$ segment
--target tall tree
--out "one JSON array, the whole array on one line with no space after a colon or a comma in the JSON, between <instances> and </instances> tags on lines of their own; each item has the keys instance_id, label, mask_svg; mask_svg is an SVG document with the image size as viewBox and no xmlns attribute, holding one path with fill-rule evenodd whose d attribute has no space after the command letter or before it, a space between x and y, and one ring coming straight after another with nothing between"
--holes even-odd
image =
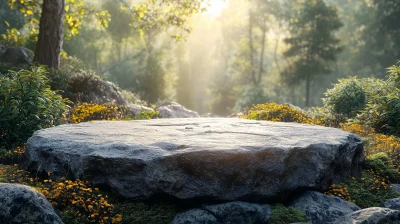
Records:
<instances>
[{"instance_id":1,"label":"tall tree","mask_svg":"<svg viewBox=\"0 0 400 224\"><path fill-rule=\"evenodd\" d=\"M39 34L37 46L35 52L35 61L47 65L52 68L58 68L60 61L60 54L63 42L63 22L67 25L70 30L72 35L77 34L83 18L90 13L85 13L86 8L84 6L83 0L40 0L22 1L8 0L9 6L13 9L23 12L28 24L39 25ZM183 34L190 32L190 28L187 24L187 21L194 13L206 11L203 4L204 0L182 0L178 1L172 0L147 0L135 5L128 4L125 0L119 0L117 4L121 4L121 10L130 10L132 19L130 24L143 33L147 30L153 30L159 28L177 27L180 33L173 36L178 39L182 39ZM94 13L104 27L107 27L110 20L108 11L96 12L90 10L88 11ZM32 26L31 32L36 33L36 27ZM35 17L40 14L40 23Z\"/></svg>"},{"instance_id":2,"label":"tall tree","mask_svg":"<svg viewBox=\"0 0 400 224\"><path fill-rule=\"evenodd\" d=\"M34 61L40 64L46 65L50 68L59 68L60 60L60 54L62 47L64 37L63 28L63 19L65 4L64 0L44 0L42 6L42 12L40 20L39 29L39 34L37 44L36 44Z\"/></svg>"},{"instance_id":3,"label":"tall tree","mask_svg":"<svg viewBox=\"0 0 400 224\"><path fill-rule=\"evenodd\" d=\"M335 61L337 55L341 50L339 44L339 40L335 37L334 32L338 30L342 25L338 17L336 9L325 4L323 0L307 0L296 2L293 6L293 10L291 14L289 31L291 36L284 41L289 45L289 49L284 53L285 57L295 60L282 74L283 79L289 84L300 84L299 81L305 81L306 89L306 94L305 107L311 106L310 98L312 81L314 77L330 73L329 62Z\"/></svg>"}]
</instances>

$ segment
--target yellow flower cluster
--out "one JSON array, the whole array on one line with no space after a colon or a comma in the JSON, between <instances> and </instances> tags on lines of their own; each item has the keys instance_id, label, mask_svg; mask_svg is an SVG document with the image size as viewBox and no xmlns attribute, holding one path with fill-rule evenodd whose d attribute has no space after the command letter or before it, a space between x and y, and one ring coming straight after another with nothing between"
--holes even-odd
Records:
<instances>
[{"instance_id":1,"label":"yellow flower cluster","mask_svg":"<svg viewBox=\"0 0 400 224\"><path fill-rule=\"evenodd\" d=\"M247 111L247 119L256 120L265 120L277 122L294 122L308 124L318 124L319 122L314 119L309 117L303 112L294 108L289 105L285 104L281 105L274 103L266 103L264 104L254 105L251 109Z\"/></svg>"},{"instance_id":2,"label":"yellow flower cluster","mask_svg":"<svg viewBox=\"0 0 400 224\"><path fill-rule=\"evenodd\" d=\"M87 222L94 223L101 223L105 224L114 223L120 223L123 217L119 214L114 214L113 209L114 206L107 201L108 196L100 193L98 188L93 188L86 182L78 180L74 181L62 179L61 181L54 181L50 179L46 179L42 181L37 178L32 178L29 172L20 169L16 164L12 166L0 165L0 179L12 183L18 183L34 187L38 191L42 193L53 205L57 209L59 210L60 214L68 214L86 219Z\"/></svg>"},{"instance_id":3,"label":"yellow flower cluster","mask_svg":"<svg viewBox=\"0 0 400 224\"><path fill-rule=\"evenodd\" d=\"M20 147L18 147L13 150L8 150L3 153L0 153L0 162L3 164L13 164L21 160L26 150L26 147L24 146Z\"/></svg>"},{"instance_id":4,"label":"yellow flower cluster","mask_svg":"<svg viewBox=\"0 0 400 224\"><path fill-rule=\"evenodd\" d=\"M366 156L369 158L374 155L380 153L385 153L389 157L391 161L397 164L400 157L400 139L396 137L389 135L380 134L376 133L374 129L366 127L360 124L342 124L342 129L346 131L354 133L358 135L363 138Z\"/></svg>"},{"instance_id":5,"label":"yellow flower cluster","mask_svg":"<svg viewBox=\"0 0 400 224\"><path fill-rule=\"evenodd\" d=\"M86 122L96 120L115 120L118 116L118 106L116 106L112 104L105 104L101 105L97 104L89 104L85 103L83 104L78 106L72 109L71 114L71 121L74 123Z\"/></svg>"},{"instance_id":6,"label":"yellow flower cluster","mask_svg":"<svg viewBox=\"0 0 400 224\"><path fill-rule=\"evenodd\" d=\"M389 179L381 176L372 170L367 170L364 174L362 178L356 179L354 176L352 179L357 181L351 183L346 187L345 185L341 184L336 185L332 184L325 193L325 194L333 196L337 196L347 201L353 202L357 204L358 203L357 199L352 199L351 194L347 188L358 189L363 189L373 194L383 194L391 188ZM359 186L353 186L357 184Z\"/></svg>"},{"instance_id":7,"label":"yellow flower cluster","mask_svg":"<svg viewBox=\"0 0 400 224\"><path fill-rule=\"evenodd\" d=\"M326 194L332 196L337 196L347 201L352 202L351 196L348 190L345 186L341 185L338 185L332 184L325 193Z\"/></svg>"}]
</instances>

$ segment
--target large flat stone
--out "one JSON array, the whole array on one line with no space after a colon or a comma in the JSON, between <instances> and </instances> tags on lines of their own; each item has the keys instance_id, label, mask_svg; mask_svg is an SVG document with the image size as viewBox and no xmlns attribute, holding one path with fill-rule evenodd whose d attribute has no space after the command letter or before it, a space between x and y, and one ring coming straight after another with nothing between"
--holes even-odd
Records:
<instances>
[{"instance_id":1,"label":"large flat stone","mask_svg":"<svg viewBox=\"0 0 400 224\"><path fill-rule=\"evenodd\" d=\"M83 123L76 125L65 125L38 131L29 140L27 144L28 169L52 173L53 177L60 178L64 176L88 180L93 183L108 187L126 198L137 198L146 197L161 193L171 195L181 199L205 198L220 200L233 200L256 201L267 199L278 199L289 196L293 192L309 189L324 190L333 182L340 182L350 177L359 175L364 158L361 139L355 135L337 129L291 123L277 123L262 121L254 121L231 118L193 118L189 119L163 119L140 121L97 122Z\"/></svg>"}]
</instances>

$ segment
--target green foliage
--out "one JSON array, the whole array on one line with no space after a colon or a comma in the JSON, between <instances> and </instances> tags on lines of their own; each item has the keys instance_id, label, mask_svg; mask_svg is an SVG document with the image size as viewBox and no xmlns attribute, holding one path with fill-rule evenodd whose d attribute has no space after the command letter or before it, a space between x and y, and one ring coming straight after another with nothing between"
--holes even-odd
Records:
<instances>
[{"instance_id":1,"label":"green foliage","mask_svg":"<svg viewBox=\"0 0 400 224\"><path fill-rule=\"evenodd\" d=\"M121 105L117 106L113 104L107 103L109 104L90 104L84 103L73 108L70 113L71 113L70 118L70 122L75 123L86 122L90 121L103 120L132 120L153 119L159 117L159 112L155 111L154 112L150 111L144 111L143 109L139 115L134 114L128 106Z\"/></svg>"},{"instance_id":2,"label":"green foliage","mask_svg":"<svg viewBox=\"0 0 400 224\"><path fill-rule=\"evenodd\" d=\"M343 123L347 121L347 120L344 116L336 114L333 114L330 108L324 107L312 107L308 112L309 116L314 118L320 126L321 125L331 127L339 128L341 123Z\"/></svg>"},{"instance_id":3,"label":"green foliage","mask_svg":"<svg viewBox=\"0 0 400 224\"><path fill-rule=\"evenodd\" d=\"M305 214L299 210L295 208L291 207L285 207L285 206L281 204L277 204L272 207L272 211L270 219L268 221L269 224L285 224L299 222L305 222L309 221L309 220Z\"/></svg>"},{"instance_id":4,"label":"green foliage","mask_svg":"<svg viewBox=\"0 0 400 224\"><path fill-rule=\"evenodd\" d=\"M169 224L174 218L178 211L177 207L173 205L168 204L164 204L148 205L142 203L128 202L124 202L122 203L116 203L114 211L117 213L122 215L123 219L121 223L124 224L129 224L133 223L138 224Z\"/></svg>"},{"instance_id":5,"label":"green foliage","mask_svg":"<svg viewBox=\"0 0 400 224\"><path fill-rule=\"evenodd\" d=\"M128 104L134 104L139 105L143 104L143 103L138 96L131 92L132 91L124 90L120 90L121 94L125 100Z\"/></svg>"},{"instance_id":6,"label":"green foliage","mask_svg":"<svg viewBox=\"0 0 400 224\"><path fill-rule=\"evenodd\" d=\"M310 117L305 112L290 105L286 104L281 105L274 103L266 103L264 104L255 105L247 111L247 119L258 120L265 120L277 122L293 122L309 124L314 124L319 122Z\"/></svg>"},{"instance_id":7,"label":"green foliage","mask_svg":"<svg viewBox=\"0 0 400 224\"><path fill-rule=\"evenodd\" d=\"M373 170L363 171L361 178L354 178L351 180L341 184L337 185L333 184L328 190L325 194L331 195L338 196L345 200L353 202L362 208L379 207L381 204L389 199L399 197L400 194L391 189L389 178L387 177L383 177L383 173L377 172Z\"/></svg>"},{"instance_id":8,"label":"green foliage","mask_svg":"<svg viewBox=\"0 0 400 224\"><path fill-rule=\"evenodd\" d=\"M326 98L324 100L324 106L330 109L334 115L339 116L343 116L346 118L355 118L358 113L365 108L366 104L366 94L361 85L360 80L354 77L355 78L340 79L339 83L335 84L333 88L328 90L325 94Z\"/></svg>"},{"instance_id":9,"label":"green foliage","mask_svg":"<svg viewBox=\"0 0 400 224\"><path fill-rule=\"evenodd\" d=\"M400 66L393 66L389 68L389 75L387 81L376 79L367 79L364 85L364 88L367 93L367 104L365 109L362 114L357 118L358 122L368 125L374 128L379 132L388 133L396 136L400 136L400 77L399 79L400 70Z\"/></svg>"},{"instance_id":10,"label":"green foliage","mask_svg":"<svg viewBox=\"0 0 400 224\"><path fill-rule=\"evenodd\" d=\"M364 165L364 169L371 170L378 175L383 178L388 178L388 180L392 183L400 183L400 174L399 172L390 160L387 154L385 153L380 153L373 155L367 160L366 161Z\"/></svg>"},{"instance_id":11,"label":"green foliage","mask_svg":"<svg viewBox=\"0 0 400 224\"><path fill-rule=\"evenodd\" d=\"M246 108L250 107L255 104L260 104L265 102L268 101L268 96L266 96L262 87L254 86L247 86L243 89L242 93L236 101L235 108L234 106L234 111L241 111Z\"/></svg>"},{"instance_id":12,"label":"green foliage","mask_svg":"<svg viewBox=\"0 0 400 224\"><path fill-rule=\"evenodd\" d=\"M292 6L292 11L290 15L290 24L289 29L291 36L285 39L285 43L289 44L289 49L283 54L287 57L297 59L294 63L284 71L282 75L284 81L289 84L298 84L300 80L306 81L306 107L310 106L310 96L311 80L317 76L330 73L328 62L336 60L336 55L342 51L339 45L339 39L335 38L334 31L339 29L342 25L338 17L336 9L325 4L323 0L306 0Z\"/></svg>"},{"instance_id":13,"label":"green foliage","mask_svg":"<svg viewBox=\"0 0 400 224\"><path fill-rule=\"evenodd\" d=\"M17 66L9 63L0 62L0 77L3 76L11 77L12 75L11 71L16 71L24 69L28 69L31 67L25 64L21 64Z\"/></svg>"},{"instance_id":14,"label":"green foliage","mask_svg":"<svg viewBox=\"0 0 400 224\"><path fill-rule=\"evenodd\" d=\"M23 70L16 72L11 72L11 78L7 77L0 77L0 146L11 148L14 145L22 144L37 130L50 127L62 123L63 115L66 109L66 101L59 95L51 90L48 85L48 81L44 74L45 70L41 67L30 70Z\"/></svg>"}]
</instances>

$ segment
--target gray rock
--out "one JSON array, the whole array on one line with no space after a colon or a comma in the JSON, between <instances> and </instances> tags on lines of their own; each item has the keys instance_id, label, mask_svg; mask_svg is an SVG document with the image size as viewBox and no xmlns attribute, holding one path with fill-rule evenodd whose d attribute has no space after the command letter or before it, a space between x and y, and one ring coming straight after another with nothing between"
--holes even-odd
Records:
<instances>
[{"instance_id":1,"label":"gray rock","mask_svg":"<svg viewBox=\"0 0 400 224\"><path fill-rule=\"evenodd\" d=\"M318 224L318 223L325 224L335 223L335 220L341 217L354 212L360 210L360 208L354 204L350 202L345 201L339 197L329 196L318 192L312 191L306 191L298 196L295 200L290 203L290 206L294 207L298 209L304 213L313 223Z\"/></svg>"},{"instance_id":2,"label":"gray rock","mask_svg":"<svg viewBox=\"0 0 400 224\"><path fill-rule=\"evenodd\" d=\"M159 111L160 115L159 113L160 118L196 118L200 117L198 113L194 111L192 111L177 103L171 102L167 102L169 103L164 103L158 106L157 106L156 110Z\"/></svg>"},{"instance_id":3,"label":"gray rock","mask_svg":"<svg viewBox=\"0 0 400 224\"><path fill-rule=\"evenodd\" d=\"M369 208L358 211L353 213L352 215L353 223L358 224L362 224L366 223L371 224L376 224L380 223L385 224L399 224L400 222L400 211L388 209L389 208L379 208L375 207L377 208Z\"/></svg>"},{"instance_id":4,"label":"gray rock","mask_svg":"<svg viewBox=\"0 0 400 224\"><path fill-rule=\"evenodd\" d=\"M214 215L217 219L221 221L221 223L228 224L263 224L267 223L268 219L270 218L271 212L271 205L254 204L245 202L231 202L229 203L213 205L203 206L203 209L209 212Z\"/></svg>"},{"instance_id":5,"label":"gray rock","mask_svg":"<svg viewBox=\"0 0 400 224\"><path fill-rule=\"evenodd\" d=\"M394 188L391 188L395 191L399 192L400 194L400 184L392 184L390 185Z\"/></svg>"},{"instance_id":6,"label":"gray rock","mask_svg":"<svg viewBox=\"0 0 400 224\"><path fill-rule=\"evenodd\" d=\"M154 112L155 111L151 108L140 105L132 104L131 104L127 105L127 106L132 114L132 115L137 116L139 116L140 115L142 111L150 112Z\"/></svg>"},{"instance_id":7,"label":"gray rock","mask_svg":"<svg viewBox=\"0 0 400 224\"><path fill-rule=\"evenodd\" d=\"M254 204L236 201L238 202L231 202L222 204L212 205L204 205L202 209L194 209L178 214L173 221L172 224L198 224L202 223L223 224L266 224L271 214L271 206L268 205Z\"/></svg>"},{"instance_id":8,"label":"gray rock","mask_svg":"<svg viewBox=\"0 0 400 224\"><path fill-rule=\"evenodd\" d=\"M200 209L193 209L188 211L177 214L177 215L174 219L171 224L216 224L220 223L212 214L204 210Z\"/></svg>"},{"instance_id":9,"label":"gray rock","mask_svg":"<svg viewBox=\"0 0 400 224\"><path fill-rule=\"evenodd\" d=\"M387 208L373 207L371 208L363 209L339 218L333 223L338 224L399 224L400 222L400 211L396 210L392 210Z\"/></svg>"},{"instance_id":10,"label":"gray rock","mask_svg":"<svg viewBox=\"0 0 400 224\"><path fill-rule=\"evenodd\" d=\"M28 64L33 62L33 59L34 53L30 50L26 48L20 47L16 48L9 48L4 51L0 56L0 62L8 63L16 65L23 64Z\"/></svg>"},{"instance_id":11,"label":"gray rock","mask_svg":"<svg viewBox=\"0 0 400 224\"><path fill-rule=\"evenodd\" d=\"M16 184L0 184L0 223L18 223L41 224L59 224L63 223L61 219L56 212L52 206L43 195L36 191L32 188L27 186Z\"/></svg>"},{"instance_id":12,"label":"gray rock","mask_svg":"<svg viewBox=\"0 0 400 224\"><path fill-rule=\"evenodd\" d=\"M212 118L216 118L220 117L220 116L212 114L213 113L207 113L205 114L204 114L200 117Z\"/></svg>"},{"instance_id":13,"label":"gray rock","mask_svg":"<svg viewBox=\"0 0 400 224\"><path fill-rule=\"evenodd\" d=\"M122 196L129 198L140 198L162 193L174 196L181 199L202 198L231 201L259 201L264 199L290 197L290 192L307 189L318 189L325 190L333 182L341 182L352 176L359 176L364 158L361 139L355 135L337 129L292 123L280 123L224 118L194 118L190 119L164 119L108 122L106 121L64 125L38 131L27 141L27 168L34 171L51 172L53 177L58 178L66 177L84 179L96 184L109 187Z\"/></svg>"},{"instance_id":14,"label":"gray rock","mask_svg":"<svg viewBox=\"0 0 400 224\"><path fill-rule=\"evenodd\" d=\"M400 210L400 198L393 198L395 199L390 199L385 202L384 202L382 206L386 208L388 208L396 210Z\"/></svg>"}]
</instances>

